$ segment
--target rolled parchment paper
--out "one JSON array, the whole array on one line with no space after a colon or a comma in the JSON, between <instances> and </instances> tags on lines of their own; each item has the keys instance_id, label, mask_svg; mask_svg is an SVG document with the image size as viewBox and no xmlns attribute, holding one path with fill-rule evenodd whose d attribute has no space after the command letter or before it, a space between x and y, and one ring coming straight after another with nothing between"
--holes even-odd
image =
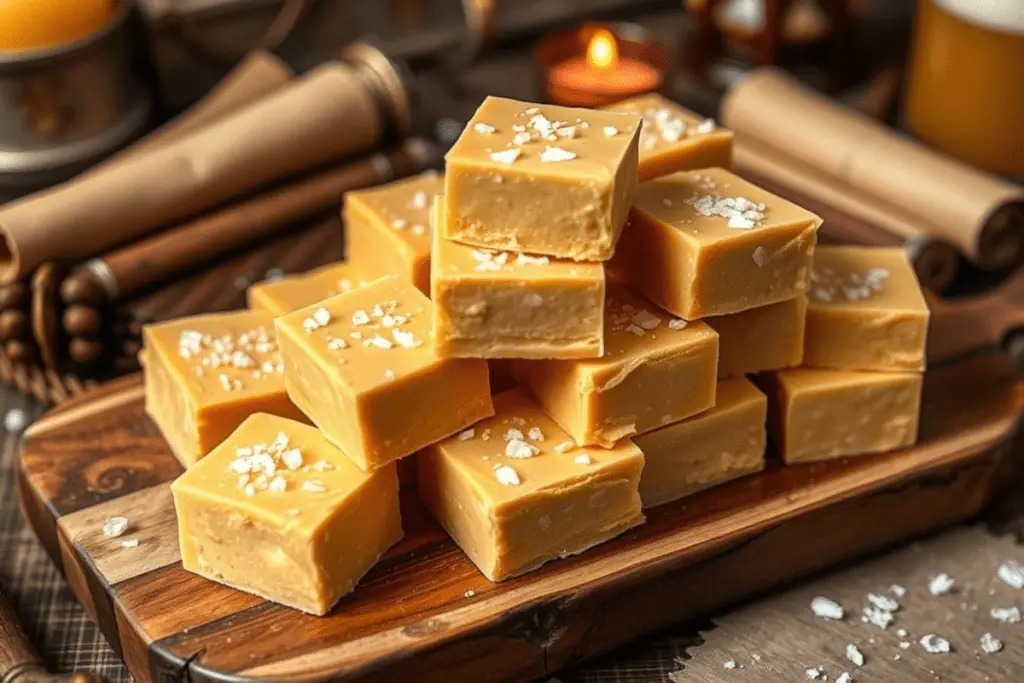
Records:
<instances>
[{"instance_id":1,"label":"rolled parchment paper","mask_svg":"<svg viewBox=\"0 0 1024 683\"><path fill-rule=\"evenodd\" d=\"M750 173L838 211L882 229L903 244L923 287L937 293L942 293L954 282L959 268L959 254L957 249L942 239L921 231L913 217L894 209L882 209L869 197L847 185L808 170L806 166L795 164L755 142L744 140L735 142L733 154L734 167L741 173ZM822 229L829 229L828 218Z\"/></svg>"},{"instance_id":2,"label":"rolled parchment paper","mask_svg":"<svg viewBox=\"0 0 1024 683\"><path fill-rule=\"evenodd\" d=\"M912 221L918 230L956 246L968 260L985 269L1001 268L1017 262L1024 253L1024 188L964 165L891 130L810 90L778 69L767 67L755 71L730 90L722 104L722 123L733 130L740 144L750 141L794 164L801 165L810 176L821 176L854 190L883 212L901 214Z\"/></svg>"},{"instance_id":3,"label":"rolled parchment paper","mask_svg":"<svg viewBox=\"0 0 1024 683\"><path fill-rule=\"evenodd\" d=\"M78 261L133 239L274 180L376 146L386 126L377 100L352 67L341 63L327 63L249 105L184 136L135 157L0 208L0 284L15 281L46 260Z\"/></svg>"},{"instance_id":4,"label":"rolled parchment paper","mask_svg":"<svg viewBox=\"0 0 1024 683\"><path fill-rule=\"evenodd\" d=\"M255 50L248 55L206 95L187 110L96 168L102 168L110 164L118 163L200 129L243 106L254 102L275 91L293 79L295 75L288 65L271 53L261 50Z\"/></svg>"}]
</instances>

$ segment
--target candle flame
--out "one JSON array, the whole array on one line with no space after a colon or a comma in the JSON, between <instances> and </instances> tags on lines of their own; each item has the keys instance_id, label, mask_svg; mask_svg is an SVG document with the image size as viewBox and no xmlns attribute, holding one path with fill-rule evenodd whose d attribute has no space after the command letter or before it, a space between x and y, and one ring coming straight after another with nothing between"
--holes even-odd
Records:
<instances>
[{"instance_id":1,"label":"candle flame","mask_svg":"<svg viewBox=\"0 0 1024 683\"><path fill-rule=\"evenodd\" d=\"M618 58L618 47L615 38L612 33L604 29L599 29L592 37L589 42L587 50L587 59L588 63L597 68L602 69L608 68L617 62Z\"/></svg>"}]
</instances>

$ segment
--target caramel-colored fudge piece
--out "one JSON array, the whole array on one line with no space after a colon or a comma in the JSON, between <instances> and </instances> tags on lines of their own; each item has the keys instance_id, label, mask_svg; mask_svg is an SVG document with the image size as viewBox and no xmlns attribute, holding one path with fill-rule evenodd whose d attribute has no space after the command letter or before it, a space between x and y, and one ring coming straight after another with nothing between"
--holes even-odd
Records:
<instances>
[{"instance_id":1,"label":"caramel-colored fudge piece","mask_svg":"<svg viewBox=\"0 0 1024 683\"><path fill-rule=\"evenodd\" d=\"M641 118L635 115L528 103L488 96L446 157L444 238L475 246L548 255L579 260L604 261L612 256L635 194L637 183L637 144Z\"/></svg>"},{"instance_id":2,"label":"caramel-colored fudge piece","mask_svg":"<svg viewBox=\"0 0 1024 683\"><path fill-rule=\"evenodd\" d=\"M645 456L645 464L640 484L640 494L645 508L661 505L735 478L760 471L765 467L767 398L745 377L722 380L718 385L715 407L698 415L632 438Z\"/></svg>"},{"instance_id":3,"label":"caramel-colored fudge piece","mask_svg":"<svg viewBox=\"0 0 1024 683\"><path fill-rule=\"evenodd\" d=\"M808 303L806 297L800 296L793 299L728 315L710 317L705 320L719 335L718 378L722 379L790 367L799 366L803 360L806 316Z\"/></svg>"},{"instance_id":4,"label":"caramel-colored fudge piece","mask_svg":"<svg viewBox=\"0 0 1024 683\"><path fill-rule=\"evenodd\" d=\"M682 171L715 167L732 168L733 132L717 125L713 119L703 117L677 104L657 93L650 93L603 107L607 110L641 115L643 122L639 142L639 180L644 181Z\"/></svg>"},{"instance_id":5,"label":"caramel-colored fudge piece","mask_svg":"<svg viewBox=\"0 0 1024 683\"><path fill-rule=\"evenodd\" d=\"M412 453L493 414L486 360L441 358L432 350L430 301L410 283L396 276L389 276L274 320L284 362L285 384L294 403L336 444L364 470L371 470Z\"/></svg>"},{"instance_id":6,"label":"caramel-colored fudge piece","mask_svg":"<svg viewBox=\"0 0 1024 683\"><path fill-rule=\"evenodd\" d=\"M175 455L185 468L194 464L228 436L249 415L258 411L301 420L305 418L287 396L281 362L270 313L263 311L242 311L198 316L145 326L143 333L144 347L141 354L144 375L146 411L160 429Z\"/></svg>"},{"instance_id":7,"label":"caramel-colored fudge piece","mask_svg":"<svg viewBox=\"0 0 1024 683\"><path fill-rule=\"evenodd\" d=\"M622 438L680 420L712 407L715 401L718 349L718 335L705 323L678 320L616 285L611 285L608 290L605 318L605 353L601 358L584 360L512 361L513 373L522 384L530 388L544 408L574 440L581 444L611 445Z\"/></svg>"},{"instance_id":8,"label":"caramel-colored fudge piece","mask_svg":"<svg viewBox=\"0 0 1024 683\"><path fill-rule=\"evenodd\" d=\"M770 401L770 430L781 455L787 463L821 460L850 455L884 452L912 445L917 439L922 383L921 373L879 372L859 372L797 368L767 374L764 378Z\"/></svg>"},{"instance_id":9,"label":"caramel-colored fudge piece","mask_svg":"<svg viewBox=\"0 0 1024 683\"><path fill-rule=\"evenodd\" d=\"M492 358L576 358L599 357L603 349L603 319L605 284L604 267L600 264L482 249L443 239L438 231L435 235L432 270L433 329L436 353L441 356ZM442 222L443 202L438 198L435 216L437 225Z\"/></svg>"},{"instance_id":10,"label":"caramel-colored fudge piece","mask_svg":"<svg viewBox=\"0 0 1024 683\"><path fill-rule=\"evenodd\" d=\"M522 388L495 396L496 415L453 437L427 448L420 456L420 493L427 507L488 579L498 581L530 571L548 561L580 553L643 522L638 488L644 457L633 443L625 439L611 449L578 448Z\"/></svg>"},{"instance_id":11,"label":"caramel-colored fudge piece","mask_svg":"<svg viewBox=\"0 0 1024 683\"><path fill-rule=\"evenodd\" d=\"M402 535L397 478L394 464L365 474L313 427L259 412L246 419L233 434L171 485L177 513L180 549L184 568L210 579L311 614L323 615L331 609Z\"/></svg>"},{"instance_id":12,"label":"caramel-colored fudge piece","mask_svg":"<svg viewBox=\"0 0 1024 683\"><path fill-rule=\"evenodd\" d=\"M346 232L346 260L370 274L398 274L410 281L425 294L429 294L432 230L430 218L434 197L443 191L443 175L429 171L417 176L368 189L346 192L343 201L343 214Z\"/></svg>"},{"instance_id":13,"label":"caramel-colored fudge piece","mask_svg":"<svg viewBox=\"0 0 1024 683\"><path fill-rule=\"evenodd\" d=\"M924 370L926 363L926 340L929 321L929 310L913 268L902 249L847 246L821 246L816 250L811 280L803 366L857 370L898 371Z\"/></svg>"},{"instance_id":14,"label":"caramel-colored fudge piece","mask_svg":"<svg viewBox=\"0 0 1024 683\"><path fill-rule=\"evenodd\" d=\"M638 290L665 309L687 320L742 311L794 298L806 291L818 226L822 223L817 216L757 187L724 170L718 168L678 173L642 184L614 263Z\"/></svg>"},{"instance_id":15,"label":"caramel-colored fudge piece","mask_svg":"<svg viewBox=\"0 0 1024 683\"><path fill-rule=\"evenodd\" d=\"M256 310L266 310L276 317L286 314L362 285L375 277L369 277L366 271L355 264L347 263L335 263L301 274L289 275L276 280L269 280L253 284L248 290L247 297L249 308Z\"/></svg>"}]
</instances>

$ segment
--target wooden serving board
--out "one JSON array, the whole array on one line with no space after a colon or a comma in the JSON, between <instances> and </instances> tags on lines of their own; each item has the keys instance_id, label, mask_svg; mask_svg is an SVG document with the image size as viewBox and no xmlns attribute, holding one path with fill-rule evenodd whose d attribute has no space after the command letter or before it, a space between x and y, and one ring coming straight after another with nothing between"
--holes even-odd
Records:
<instances>
[{"instance_id":1,"label":"wooden serving board","mask_svg":"<svg viewBox=\"0 0 1024 683\"><path fill-rule=\"evenodd\" d=\"M26 517L79 598L136 677L143 681L330 680L433 683L528 682L682 619L701 614L862 553L976 514L1015 465L1011 445L1023 400L1012 363L995 349L943 363L926 373L920 445L903 452L786 468L775 462L764 472L650 511L645 525L581 556L552 563L519 579L490 584L409 494L403 499L406 536L328 617L314 618L202 579L181 568L169 483L182 471L155 426L144 413L142 378L129 376L67 401L36 423L26 432L17 479ZM131 527L125 537L141 541L133 550L102 536L103 520L116 515L128 517Z\"/></svg>"}]
</instances>

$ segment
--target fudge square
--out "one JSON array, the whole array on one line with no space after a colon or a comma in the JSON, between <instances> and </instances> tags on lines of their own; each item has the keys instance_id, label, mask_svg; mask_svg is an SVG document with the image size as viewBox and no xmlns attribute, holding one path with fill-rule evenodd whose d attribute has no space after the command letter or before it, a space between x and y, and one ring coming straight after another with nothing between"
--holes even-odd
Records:
<instances>
[{"instance_id":1,"label":"fudge square","mask_svg":"<svg viewBox=\"0 0 1024 683\"><path fill-rule=\"evenodd\" d=\"M443 176L435 171L430 171L382 186L345 193L343 201L343 215L346 233L346 260L369 273L378 275L397 274L412 282L423 294L429 294L430 261L432 240L430 215L434 197L443 191Z\"/></svg>"},{"instance_id":2,"label":"fudge square","mask_svg":"<svg viewBox=\"0 0 1024 683\"><path fill-rule=\"evenodd\" d=\"M493 414L486 360L441 358L435 354L431 337L431 302L416 287L397 276L389 276L274 320L284 363L285 386L294 403L336 444L364 470L371 470L412 453Z\"/></svg>"},{"instance_id":3,"label":"fudge square","mask_svg":"<svg viewBox=\"0 0 1024 683\"><path fill-rule=\"evenodd\" d=\"M819 246L815 253L809 296L804 365L810 367L888 371L922 371L926 364L926 341L929 322L929 310L913 268L902 249L847 246Z\"/></svg>"},{"instance_id":4,"label":"fudge square","mask_svg":"<svg viewBox=\"0 0 1024 683\"><path fill-rule=\"evenodd\" d=\"M365 270L352 263L335 263L301 274L289 275L276 280L268 280L251 285L247 292L247 300L250 308L256 310L266 310L276 317L289 313L335 295L365 284L368 278Z\"/></svg>"},{"instance_id":5,"label":"fudge square","mask_svg":"<svg viewBox=\"0 0 1024 683\"><path fill-rule=\"evenodd\" d=\"M475 248L445 239L436 230L431 280L434 307L433 330L436 352L441 356L493 358L579 358L600 356L603 350L603 321L605 286L604 267L600 264ZM443 202L436 199L435 224L443 222Z\"/></svg>"},{"instance_id":6,"label":"fudge square","mask_svg":"<svg viewBox=\"0 0 1024 683\"><path fill-rule=\"evenodd\" d=\"M663 308L683 318L694 319L733 313L793 298L806 292L817 230L822 221L817 216L759 188L720 168L674 174L641 184L627 228L620 242L614 267L625 274L639 291Z\"/></svg>"},{"instance_id":7,"label":"fudge square","mask_svg":"<svg viewBox=\"0 0 1024 683\"><path fill-rule=\"evenodd\" d=\"M717 125L713 119L703 117L677 104L657 93L652 93L632 98L604 107L605 110L637 114L641 116L643 121L639 141L639 180L644 181L681 171L714 167L731 168L732 164L733 132Z\"/></svg>"},{"instance_id":8,"label":"fudge square","mask_svg":"<svg viewBox=\"0 0 1024 683\"><path fill-rule=\"evenodd\" d=\"M715 406L709 410L687 419L632 438L645 457L645 464L640 483L640 495L645 508L661 505L738 477L761 471L765 464L767 398L747 378L738 377L721 381L718 385Z\"/></svg>"},{"instance_id":9,"label":"fudge square","mask_svg":"<svg viewBox=\"0 0 1024 683\"><path fill-rule=\"evenodd\" d=\"M884 452L912 445L917 440L923 374L914 372L861 372L797 368L766 374L764 383L770 400L770 429L781 456L788 463L829 459L843 456Z\"/></svg>"},{"instance_id":10,"label":"fudge square","mask_svg":"<svg viewBox=\"0 0 1024 683\"><path fill-rule=\"evenodd\" d=\"M801 365L804 356L805 326L808 304L806 296L799 296L793 299L728 315L710 317L705 320L719 335L718 377L722 379Z\"/></svg>"},{"instance_id":11,"label":"fudge square","mask_svg":"<svg viewBox=\"0 0 1024 683\"><path fill-rule=\"evenodd\" d=\"M718 351L718 336L707 324L676 319L617 285L608 288L605 318L605 353L600 359L584 360L512 361L513 375L534 393L539 403L572 438L581 444L611 445L621 438L680 420L710 408L715 404Z\"/></svg>"},{"instance_id":12,"label":"fudge square","mask_svg":"<svg viewBox=\"0 0 1024 683\"><path fill-rule=\"evenodd\" d=\"M273 328L273 315L264 311L242 311L197 316L144 326L141 358L144 375L146 411L161 431L175 455L186 469L194 464L224 439L252 412L264 412L301 420L303 415L287 396L282 365Z\"/></svg>"},{"instance_id":13,"label":"fudge square","mask_svg":"<svg viewBox=\"0 0 1024 683\"><path fill-rule=\"evenodd\" d=\"M429 447L420 456L420 494L431 512L488 579L498 581L527 572L552 559L578 554L644 522L638 488L643 462L642 453L627 438L611 449L578 448L521 387L495 396L496 415L455 436Z\"/></svg>"},{"instance_id":14,"label":"fudge square","mask_svg":"<svg viewBox=\"0 0 1024 683\"><path fill-rule=\"evenodd\" d=\"M233 434L170 486L177 511L180 550L184 568L207 578L311 614L322 615L329 611L403 534L398 501L398 482L394 464L366 474L313 427L259 412L246 419Z\"/></svg>"},{"instance_id":15,"label":"fudge square","mask_svg":"<svg viewBox=\"0 0 1024 683\"><path fill-rule=\"evenodd\" d=\"M534 253L579 260L602 261L611 258L637 188L637 144L641 119L636 115L528 103L488 96L446 156L444 237L474 246Z\"/></svg>"}]
</instances>

